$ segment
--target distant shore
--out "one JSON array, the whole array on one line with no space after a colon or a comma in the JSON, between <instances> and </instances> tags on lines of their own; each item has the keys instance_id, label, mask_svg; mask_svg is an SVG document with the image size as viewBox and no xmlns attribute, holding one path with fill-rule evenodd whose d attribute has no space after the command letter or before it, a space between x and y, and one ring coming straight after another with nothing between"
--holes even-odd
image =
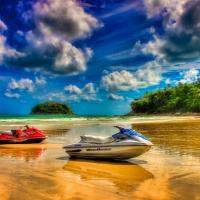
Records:
<instances>
[{"instance_id":1,"label":"distant shore","mask_svg":"<svg viewBox=\"0 0 200 200\"><path fill-rule=\"evenodd\" d=\"M73 127L90 125L106 124L115 125L125 125L123 126L130 124L151 123L161 123L172 122L195 121L200 122L200 115L146 115L143 115L139 116L126 116L104 117L66 117L68 118L62 117L51 116L37 118L39 117L34 118L18 117L7 117L3 118L1 115L0 120L0 130L9 130L16 127L21 127L27 124L30 125L35 126L42 129L48 130L53 128L54 129L65 129Z\"/></svg>"}]
</instances>

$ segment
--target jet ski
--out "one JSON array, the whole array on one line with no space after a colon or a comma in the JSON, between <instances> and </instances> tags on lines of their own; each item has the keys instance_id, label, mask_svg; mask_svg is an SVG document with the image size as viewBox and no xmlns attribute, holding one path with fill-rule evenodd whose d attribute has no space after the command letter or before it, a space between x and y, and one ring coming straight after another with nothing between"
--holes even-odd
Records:
<instances>
[{"instance_id":1,"label":"jet ski","mask_svg":"<svg viewBox=\"0 0 200 200\"><path fill-rule=\"evenodd\" d=\"M47 137L42 131L33 127L25 126L25 129L19 129L11 130L11 132L0 132L0 144L16 144L33 143L39 143L46 139Z\"/></svg>"},{"instance_id":2,"label":"jet ski","mask_svg":"<svg viewBox=\"0 0 200 200\"><path fill-rule=\"evenodd\" d=\"M101 159L128 159L139 156L140 155L146 152L150 149L153 144L143 135L132 129L122 128L124 127L114 126L119 129L119 132L109 137L103 137L86 135L82 136L80 142L78 143L62 147L66 150L67 155L68 153L70 157L84 158Z\"/></svg>"}]
</instances>

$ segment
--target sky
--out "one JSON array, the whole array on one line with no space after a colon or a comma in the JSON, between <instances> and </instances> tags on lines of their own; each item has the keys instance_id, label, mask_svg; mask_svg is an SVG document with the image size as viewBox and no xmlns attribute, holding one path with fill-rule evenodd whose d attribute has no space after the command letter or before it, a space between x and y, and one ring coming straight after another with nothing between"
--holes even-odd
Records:
<instances>
[{"instance_id":1,"label":"sky","mask_svg":"<svg viewBox=\"0 0 200 200\"><path fill-rule=\"evenodd\" d=\"M200 58L200 0L91 0L0 0L0 7L0 114L29 114L33 106L39 103L47 101L57 101L66 103L71 106L74 112L79 115L119 115L128 113L131 109L130 104L133 100L142 97L145 93L171 86L175 86L180 83L191 83L199 80Z\"/></svg>"}]
</instances>

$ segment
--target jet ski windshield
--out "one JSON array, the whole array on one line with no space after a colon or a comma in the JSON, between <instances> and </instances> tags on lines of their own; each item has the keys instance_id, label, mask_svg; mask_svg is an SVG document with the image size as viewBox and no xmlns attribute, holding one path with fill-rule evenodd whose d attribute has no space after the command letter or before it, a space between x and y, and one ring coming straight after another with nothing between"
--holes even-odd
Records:
<instances>
[{"instance_id":1,"label":"jet ski windshield","mask_svg":"<svg viewBox=\"0 0 200 200\"><path fill-rule=\"evenodd\" d=\"M146 140L150 140L148 138L143 135L132 129L126 129L118 126L114 126L119 129L120 132L117 133L112 135L113 138L116 139L124 139L133 138L131 137L136 136L142 138Z\"/></svg>"}]
</instances>

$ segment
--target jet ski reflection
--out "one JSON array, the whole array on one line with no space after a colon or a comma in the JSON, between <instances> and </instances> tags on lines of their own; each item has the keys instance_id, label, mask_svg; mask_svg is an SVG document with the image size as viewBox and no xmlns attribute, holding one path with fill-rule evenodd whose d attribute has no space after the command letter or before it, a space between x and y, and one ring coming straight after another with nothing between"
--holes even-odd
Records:
<instances>
[{"instance_id":1,"label":"jet ski reflection","mask_svg":"<svg viewBox=\"0 0 200 200\"><path fill-rule=\"evenodd\" d=\"M134 189L135 186L140 183L148 179L153 178L153 174L148 171L139 165L130 163L128 162L115 162L99 161L97 162L89 160L71 160L71 158L63 168L66 172L74 174L69 176L76 181L78 177L84 182L85 185L85 181L95 181L95 184L101 184L102 182L109 186L110 185L115 185L118 189L126 191L126 190L130 190L130 188Z\"/></svg>"},{"instance_id":2,"label":"jet ski reflection","mask_svg":"<svg viewBox=\"0 0 200 200\"><path fill-rule=\"evenodd\" d=\"M34 160L39 158L43 156L46 149L44 148L7 148L1 147L0 150L0 156L2 157L15 158L28 161L30 160Z\"/></svg>"}]
</instances>

